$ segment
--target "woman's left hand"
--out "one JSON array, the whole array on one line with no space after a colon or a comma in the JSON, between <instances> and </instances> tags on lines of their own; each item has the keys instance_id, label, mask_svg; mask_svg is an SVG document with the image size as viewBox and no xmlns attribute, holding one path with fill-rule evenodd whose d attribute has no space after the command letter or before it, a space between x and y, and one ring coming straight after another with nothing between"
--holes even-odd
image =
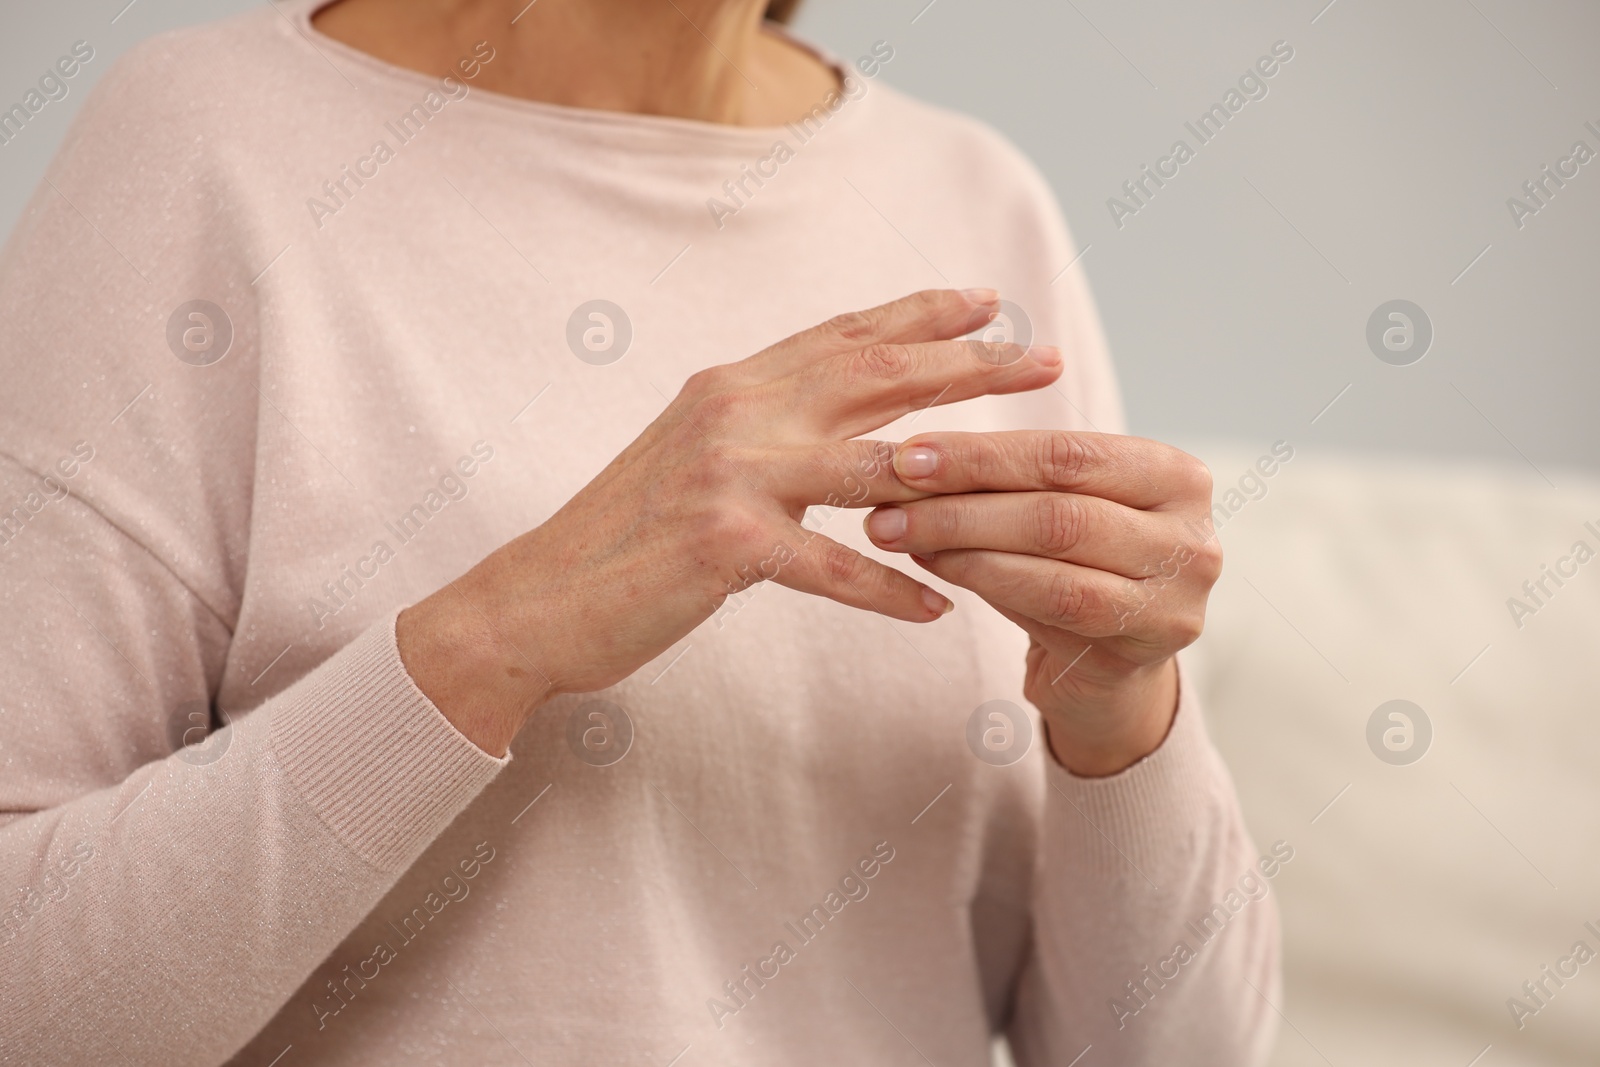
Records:
<instances>
[{"instance_id":1,"label":"woman's left hand","mask_svg":"<svg viewBox=\"0 0 1600 1067\"><path fill-rule=\"evenodd\" d=\"M1042 712L1051 749L1065 768L1084 776L1104 776L1121 770L1159 747L1171 724L1177 701L1176 652L1200 636L1208 593L1221 572L1222 554L1210 521L1211 474L1198 459L1158 442L1125 436L1061 431L920 434L898 447L894 468L906 486L935 495L911 502L878 507L866 520L867 535L880 547L909 554L934 575L977 593L1031 636L1024 693Z\"/></svg>"}]
</instances>

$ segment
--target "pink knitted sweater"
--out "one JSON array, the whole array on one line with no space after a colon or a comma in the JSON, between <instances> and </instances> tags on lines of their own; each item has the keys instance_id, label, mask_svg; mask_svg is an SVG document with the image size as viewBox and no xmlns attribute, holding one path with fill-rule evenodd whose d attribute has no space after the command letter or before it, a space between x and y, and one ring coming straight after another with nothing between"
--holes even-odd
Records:
<instances>
[{"instance_id":1,"label":"pink knitted sweater","mask_svg":"<svg viewBox=\"0 0 1600 1067\"><path fill-rule=\"evenodd\" d=\"M1266 1054L1277 995L1277 924L1269 883L1293 850L1253 846L1191 693L1161 749L1112 779L1077 779L1051 760L1021 696L1025 635L961 589L954 614L921 628L761 584L615 689L546 705L501 761L466 741L412 684L395 650L394 615L548 516L644 428L695 369L734 360L828 316L934 286L995 285L1069 362L1058 388L930 410L885 430L1122 427L1112 370L1075 252L1042 179L1003 139L974 121L907 99L880 81L888 44L851 67L850 93L803 125L766 130L542 105L473 88L492 41L437 78L394 68L317 34L300 0L150 41L116 63L93 94L0 259L0 1063L275 1064L982 1065L1002 1032L1022 1065L1255 1064ZM872 555L855 513L837 512L823 530Z\"/></svg>"}]
</instances>

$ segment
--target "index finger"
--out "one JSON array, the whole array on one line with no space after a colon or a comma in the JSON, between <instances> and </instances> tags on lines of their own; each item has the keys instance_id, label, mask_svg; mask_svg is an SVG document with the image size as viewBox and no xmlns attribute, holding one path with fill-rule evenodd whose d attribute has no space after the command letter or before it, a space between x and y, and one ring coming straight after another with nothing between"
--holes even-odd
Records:
<instances>
[{"instance_id":1,"label":"index finger","mask_svg":"<svg viewBox=\"0 0 1600 1067\"><path fill-rule=\"evenodd\" d=\"M913 412L983 396L1031 391L1049 385L1059 377L1064 366L1060 350L1052 346L1023 346L966 339L905 345L880 344L812 363L799 372L762 385L759 390L772 396L772 409L783 411L810 435L847 439L877 429Z\"/></svg>"},{"instance_id":2,"label":"index finger","mask_svg":"<svg viewBox=\"0 0 1600 1067\"><path fill-rule=\"evenodd\" d=\"M942 290L923 290L873 308L841 314L787 338L738 363L756 381L763 381L793 372L818 360L878 344L904 344L955 339L989 323L999 310L999 294L993 289Z\"/></svg>"},{"instance_id":3,"label":"index finger","mask_svg":"<svg viewBox=\"0 0 1600 1067\"><path fill-rule=\"evenodd\" d=\"M1202 499L1209 505L1211 481L1208 469L1196 458L1160 442L1135 437L1079 431L1025 430L985 433L941 432L918 434L902 444L895 454L894 468L904 485L932 493L959 493L988 491L1060 491L1097 496L1143 510L1157 510Z\"/></svg>"}]
</instances>

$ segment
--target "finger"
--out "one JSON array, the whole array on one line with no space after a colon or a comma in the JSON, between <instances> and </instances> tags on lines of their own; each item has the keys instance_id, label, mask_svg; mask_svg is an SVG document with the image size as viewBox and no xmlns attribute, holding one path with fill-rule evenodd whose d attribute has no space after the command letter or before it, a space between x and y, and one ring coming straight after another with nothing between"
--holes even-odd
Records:
<instances>
[{"instance_id":1,"label":"finger","mask_svg":"<svg viewBox=\"0 0 1600 1067\"><path fill-rule=\"evenodd\" d=\"M904 484L938 493L960 493L987 490L1010 491L1048 490L1098 496L1140 509L1156 509L1180 503L1210 502L1211 474L1198 459L1168 445L1142 438L1076 431L1024 430L980 434L954 432L919 434L901 445L894 464Z\"/></svg>"},{"instance_id":2,"label":"finger","mask_svg":"<svg viewBox=\"0 0 1600 1067\"><path fill-rule=\"evenodd\" d=\"M793 589L908 622L930 622L953 610L953 604L945 597L917 580L867 557L827 537L797 527L793 533L797 548L792 557L782 562L772 580Z\"/></svg>"},{"instance_id":3,"label":"finger","mask_svg":"<svg viewBox=\"0 0 1600 1067\"><path fill-rule=\"evenodd\" d=\"M992 289L951 290L942 289L917 292L874 308L844 313L792 336L733 366L744 369L750 381L764 381L792 372L819 359L881 343L905 344L958 338L989 323L999 311L999 295Z\"/></svg>"},{"instance_id":4,"label":"finger","mask_svg":"<svg viewBox=\"0 0 1600 1067\"><path fill-rule=\"evenodd\" d=\"M1099 638L1125 634L1130 619L1136 618L1143 602L1136 595L1134 583L1123 577L1089 567L1019 554L979 549L957 549L917 561L930 572L951 583L973 591L998 608L1012 610L1044 624L1067 630L1082 637Z\"/></svg>"},{"instance_id":5,"label":"finger","mask_svg":"<svg viewBox=\"0 0 1600 1067\"><path fill-rule=\"evenodd\" d=\"M850 438L874 430L912 412L985 395L1014 393L1040 388L1053 382L1062 371L1060 350L1049 346L1031 347L966 340L948 340L913 344L878 344L811 363L790 375L760 386L760 392L772 394L773 410L798 412L810 432L833 438Z\"/></svg>"},{"instance_id":6,"label":"finger","mask_svg":"<svg viewBox=\"0 0 1600 1067\"><path fill-rule=\"evenodd\" d=\"M1178 546L1174 537L1196 542L1199 537L1166 516L1138 510L1099 497L1055 492L995 492L944 495L880 507L865 519L865 531L875 544L889 550L925 556L950 549L975 548L1038 556L1071 562L1137 579L1160 574Z\"/></svg>"},{"instance_id":7,"label":"finger","mask_svg":"<svg viewBox=\"0 0 1600 1067\"><path fill-rule=\"evenodd\" d=\"M730 485L748 487L755 496L777 500L797 519L803 510L816 505L826 509L865 508L887 503L914 501L930 494L904 486L892 467L896 443L878 440L857 440L759 447L727 447L718 450L720 458L728 464Z\"/></svg>"},{"instance_id":8,"label":"finger","mask_svg":"<svg viewBox=\"0 0 1600 1067\"><path fill-rule=\"evenodd\" d=\"M893 460L897 445L887 441L858 439L854 440L786 447L771 453L762 465L766 467L765 483L776 497L793 507L817 505L830 508L863 508L891 502L914 501L929 494L905 486L894 471Z\"/></svg>"}]
</instances>

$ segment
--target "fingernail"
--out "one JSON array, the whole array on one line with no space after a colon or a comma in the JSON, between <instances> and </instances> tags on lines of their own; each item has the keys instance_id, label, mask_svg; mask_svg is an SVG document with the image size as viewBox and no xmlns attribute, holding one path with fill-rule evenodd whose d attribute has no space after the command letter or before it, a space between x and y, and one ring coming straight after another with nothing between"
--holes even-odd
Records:
<instances>
[{"instance_id":1,"label":"fingernail","mask_svg":"<svg viewBox=\"0 0 1600 1067\"><path fill-rule=\"evenodd\" d=\"M1028 350L1028 357L1039 365L1052 368L1060 365L1062 358L1059 348L1051 346L1035 346Z\"/></svg>"},{"instance_id":2,"label":"fingernail","mask_svg":"<svg viewBox=\"0 0 1600 1067\"><path fill-rule=\"evenodd\" d=\"M924 479L932 477L936 472L938 465L937 453L931 448L924 446L914 446L900 450L895 457L895 468L900 475L914 479Z\"/></svg>"},{"instance_id":3,"label":"fingernail","mask_svg":"<svg viewBox=\"0 0 1600 1067\"><path fill-rule=\"evenodd\" d=\"M961 291L962 295L971 303L982 306L998 302L999 295L997 291L991 288L969 288Z\"/></svg>"},{"instance_id":4,"label":"fingernail","mask_svg":"<svg viewBox=\"0 0 1600 1067\"><path fill-rule=\"evenodd\" d=\"M922 599L929 609L940 615L946 614L953 610L954 606L950 600L928 587L922 587Z\"/></svg>"},{"instance_id":5,"label":"fingernail","mask_svg":"<svg viewBox=\"0 0 1600 1067\"><path fill-rule=\"evenodd\" d=\"M907 516L904 509L896 507L886 507L873 511L866 520L867 531L872 539L880 543L888 543L896 541L903 537L907 528Z\"/></svg>"}]
</instances>

